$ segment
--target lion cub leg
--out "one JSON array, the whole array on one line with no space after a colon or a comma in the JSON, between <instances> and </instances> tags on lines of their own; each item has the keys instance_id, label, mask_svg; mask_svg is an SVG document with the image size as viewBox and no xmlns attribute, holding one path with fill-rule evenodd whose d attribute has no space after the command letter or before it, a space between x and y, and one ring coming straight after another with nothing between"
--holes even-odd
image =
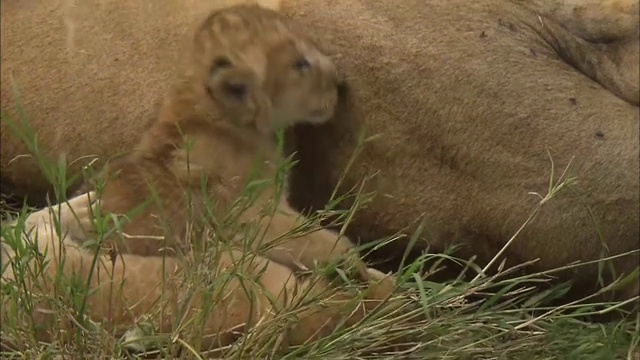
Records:
<instances>
[{"instance_id":1,"label":"lion cub leg","mask_svg":"<svg viewBox=\"0 0 640 360\"><path fill-rule=\"evenodd\" d=\"M17 266L24 266L24 282L21 281L16 290L21 289L34 300L31 314L25 314L21 304L16 302L9 296L0 295L2 306L0 313L2 326L20 326L32 321L37 328L37 338L42 341L49 341L52 335L47 324L55 320L57 328L72 326L71 322L67 323L62 320L51 311L46 311L50 304L49 300L57 296L55 279L77 277L85 279L93 260L93 255L79 249L73 238L81 228L88 225L90 208L95 204L96 197L94 191L74 197L66 202L41 209L28 215L23 224L19 224L17 220L2 225L11 228L22 226L20 234L13 232L20 238L12 240L23 243L14 245L34 249L39 256L28 255L24 258L18 258L19 255L4 236L1 240L2 254L2 277L0 282L3 286L13 284L17 280L15 271ZM11 324L8 319L9 314L18 314L18 324ZM78 266L85 269L78 272ZM59 270L63 276L59 277Z\"/></svg>"},{"instance_id":2,"label":"lion cub leg","mask_svg":"<svg viewBox=\"0 0 640 360\"><path fill-rule=\"evenodd\" d=\"M189 208L186 193L167 165L153 159L148 159L132 153L108 163L100 176L100 203L93 206L95 219L100 220L103 230L100 235L93 226L86 226L81 236L75 236L76 241L100 240L102 246L117 252L145 256L159 255L176 256L187 253L191 246L187 232L197 219L198 207Z\"/></svg>"},{"instance_id":3,"label":"lion cub leg","mask_svg":"<svg viewBox=\"0 0 640 360\"><path fill-rule=\"evenodd\" d=\"M91 192L72 199L66 203L34 213L27 220L27 227L37 232L39 251L47 253L48 265L28 290L45 296L36 305L36 310L30 318L45 329L38 334L40 340L52 342L54 335L47 330L57 320L51 313L46 298L55 296L55 288L49 285L61 270L64 278L76 278L85 282L91 273L86 312L89 319L98 322L107 321L107 327L119 335L134 327L138 319L151 314L151 319L161 333L174 333L178 322L195 321L198 326L177 328L184 339L202 338L202 348L209 348L230 345L252 328L257 336L273 337L275 331L281 347L301 344L330 335L346 317L345 327L354 325L389 297L396 288L392 278L372 269L363 269L371 280L361 299L356 292L345 291L333 286L325 279L299 281L290 267L269 258L246 253L238 250L221 251L203 276L195 276L196 284L188 284L194 280L181 260L172 257L144 256L121 254L114 259L101 255L96 267L92 266L94 254L80 248L70 235L58 237L47 214L50 210L59 211L61 227L69 229L89 217L90 205L95 204L95 193ZM307 261L315 259L313 254L304 254L307 249L291 240L273 255L280 256L283 262L293 265L291 253L302 252L297 258ZM331 234L326 238L302 237L319 256L320 261L332 258L315 245L321 243L329 246L338 239L337 235L323 229L314 232ZM298 310L294 320L272 322L281 314L287 314L290 307ZM12 313L12 304L8 298L3 298L2 316ZM318 301L304 301L314 296L324 300ZM342 251L346 252L351 245L342 245ZM295 221L281 224L294 227ZM291 212L287 219L295 219ZM164 314L160 318L153 314Z\"/></svg>"},{"instance_id":4,"label":"lion cub leg","mask_svg":"<svg viewBox=\"0 0 640 360\"><path fill-rule=\"evenodd\" d=\"M320 228L308 230L304 226L305 217L290 207L286 201L281 201L275 213L271 216L263 218L261 222L261 228L263 232L261 240L254 244L255 251L259 247L265 247L264 256L294 269L304 268L309 269L315 268L317 264L322 265L330 263L341 263L348 269L355 272L361 280L370 281L371 277L367 267L354 247L354 245L348 238L328 229ZM291 232L298 228L304 231L302 236Z\"/></svg>"},{"instance_id":5,"label":"lion cub leg","mask_svg":"<svg viewBox=\"0 0 640 360\"><path fill-rule=\"evenodd\" d=\"M349 328L357 324L376 309L383 305L387 309L393 311L397 310L407 303L403 298L390 298L395 289L395 283L391 275L385 275L374 269L366 269L369 277L376 280L369 283L359 296L356 291L349 291L330 285L325 278L309 279L303 281L301 286L305 299L305 303L309 305L296 311L297 321L291 329L289 336L290 345L301 345L330 335L337 330L342 321L344 328ZM295 304L300 299L295 299ZM313 298L319 299L314 302Z\"/></svg>"},{"instance_id":6,"label":"lion cub leg","mask_svg":"<svg viewBox=\"0 0 640 360\"><path fill-rule=\"evenodd\" d=\"M39 341L53 341L58 336L53 332L62 326L69 331L73 323L62 325L49 300L59 297L54 279L58 278L88 283L86 315L92 321L105 322L109 331L114 330L118 337L134 327L139 319L147 316L161 333L173 333L181 319L201 318L202 324L202 346L207 348L232 344L242 334L283 307L298 285L292 270L265 258L244 254L239 251L222 252L214 264L217 270L205 271L204 278L195 276L199 282L190 288L187 278L193 279L183 261L175 257L147 256L120 253L116 258L101 253L94 267L94 254L80 247L80 242L73 238L73 228L90 220L90 207L95 204L95 192L76 197L64 203L32 213L25 220L25 230L21 241L28 243L37 241L37 251L46 256L46 265L36 277L26 279L27 290L36 299L32 313L26 315L20 305L7 296L2 296L0 314L2 327L11 323L8 319L9 314L24 314L15 325L27 328L30 320L39 329L37 335ZM2 240L2 285L16 281L11 264L17 254ZM194 325L179 330L193 340ZM59 219L62 236L58 236L51 214ZM217 280L224 277L223 271L233 274L225 284ZM38 262L32 259L26 266L34 270ZM211 305L210 312L202 314L205 304ZM5 344L13 346L13 342L9 338ZM236 271L248 276L236 276ZM196 289L191 294L187 288ZM287 329L282 329L285 338Z\"/></svg>"},{"instance_id":7,"label":"lion cub leg","mask_svg":"<svg viewBox=\"0 0 640 360\"><path fill-rule=\"evenodd\" d=\"M22 225L23 229L20 235L20 241L24 244L32 242L37 239L41 239L38 243L38 251L45 251L49 245L58 250L60 241L72 241L77 239L84 230L91 226L90 212L99 204L95 191L91 191L74 197L65 202L46 207L32 213L27 216ZM0 242L2 246L2 253L1 263L3 267L7 267L16 255L6 242L6 239L2 238ZM18 224L18 220L15 220L3 225L14 229ZM8 276L9 272L5 272L3 276Z\"/></svg>"},{"instance_id":8,"label":"lion cub leg","mask_svg":"<svg viewBox=\"0 0 640 360\"><path fill-rule=\"evenodd\" d=\"M346 269L352 270L361 279L367 281L371 278L365 264L350 239L331 230L316 226L311 231L304 226L305 217L290 207L286 200L281 200L274 214L260 218L261 238L250 245L253 251L257 251L270 259L293 269L312 269L316 267L316 263L323 265L330 263L342 263ZM190 158L188 162L185 150L174 151L171 168L181 181L191 186L195 185L201 180L201 176L205 174L205 170ZM264 202L260 202L243 211L241 221L248 221L260 215L264 206ZM301 229L303 234L298 236L296 229ZM187 171L186 163L191 164L191 168ZM239 238L237 242L243 242ZM263 252L260 248L264 248Z\"/></svg>"},{"instance_id":9,"label":"lion cub leg","mask_svg":"<svg viewBox=\"0 0 640 360\"><path fill-rule=\"evenodd\" d=\"M201 323L188 328L193 329L202 329L201 334L192 334L191 339L195 336L202 337L204 347L217 347L230 345L242 335L252 330L254 336L264 340L277 338L283 348L288 345L287 336L289 324L273 322L299 290L299 283L291 269L285 266L258 255L233 249L225 249L221 247L212 263L206 265L208 269L206 278L196 280L200 283L191 287L195 291L189 296L182 295L178 303L189 303L188 311L183 315L187 319L200 314Z\"/></svg>"}]
</instances>

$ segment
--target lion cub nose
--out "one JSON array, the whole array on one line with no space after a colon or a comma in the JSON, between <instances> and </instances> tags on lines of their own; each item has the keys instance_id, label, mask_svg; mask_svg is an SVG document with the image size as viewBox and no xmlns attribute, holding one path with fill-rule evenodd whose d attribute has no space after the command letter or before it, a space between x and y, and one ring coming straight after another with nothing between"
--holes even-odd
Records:
<instances>
[{"instance_id":1,"label":"lion cub nose","mask_svg":"<svg viewBox=\"0 0 640 360\"><path fill-rule=\"evenodd\" d=\"M239 100L243 100L246 96L247 92L247 86L245 83L239 82L234 82L230 81L224 84L224 91L229 95Z\"/></svg>"}]
</instances>

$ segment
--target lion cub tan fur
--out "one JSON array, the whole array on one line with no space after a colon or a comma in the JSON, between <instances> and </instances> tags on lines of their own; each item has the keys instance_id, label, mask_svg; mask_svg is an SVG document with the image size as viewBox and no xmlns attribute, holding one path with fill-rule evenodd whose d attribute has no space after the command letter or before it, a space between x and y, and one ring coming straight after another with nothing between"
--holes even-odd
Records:
<instances>
[{"instance_id":1,"label":"lion cub tan fur","mask_svg":"<svg viewBox=\"0 0 640 360\"><path fill-rule=\"evenodd\" d=\"M215 218L221 220L231 211L253 171L257 170L260 179L275 180L276 150L273 130L302 121L316 123L327 121L333 114L337 98L339 75L334 63L306 39L303 33L272 11L249 5L229 8L213 13L197 32L183 72L179 75L157 118L130 154L108 165L101 194L101 210L105 213L124 214L143 205L140 214L134 215L121 227L123 236L113 235L118 252L140 255L158 255L161 249L170 249L175 252L180 245L189 247L189 228L201 226L205 216L204 202L211 200ZM290 207L283 196L277 200L276 212L259 219L260 232L265 234L250 245L253 250L263 252L266 257L293 269L314 267L316 261L322 264L345 259L363 278L367 278L366 268L349 239L318 226L301 234L287 235L300 226L306 219ZM276 185L272 184L247 208L242 210L238 221L245 223L257 219L276 195ZM201 191L202 174L207 178L206 190ZM159 200L158 204L153 200L143 206L155 194Z\"/></svg>"},{"instance_id":2,"label":"lion cub tan fur","mask_svg":"<svg viewBox=\"0 0 640 360\"><path fill-rule=\"evenodd\" d=\"M23 246L31 248L34 244L39 255L14 262L16 255L13 248L2 240L2 286L28 292L34 300L30 312L4 292L0 296L0 317L3 335L2 345L20 349L24 347L8 327L15 326L22 328L27 325L12 322L16 313L20 322L24 321L34 326L39 341L61 340L57 330L73 333L74 322L59 314L69 311L60 302L67 293L64 288L66 281L88 282L86 316L94 322L105 322L106 328L119 336L133 327L144 317L155 326L160 335L172 333L180 322L201 316L201 333L203 349L229 345L250 329L259 330L262 323L270 334L281 330L267 320L281 312L296 311L297 319L282 328L281 345L299 345L330 334L343 318L346 326L354 325L393 292L392 282L377 282L364 289L364 299L359 299L357 292L338 289L322 278L298 279L289 268L260 256L251 257L236 250L221 250L217 261L211 264L202 277L195 276L193 265L176 257L142 256L123 253L113 260L107 253L98 257L97 265L93 268L94 254L79 246L78 239L69 230L78 226L77 218L85 227L97 194L90 192L71 199L67 202L37 211L26 217L22 237ZM14 274L14 266L25 266L29 268L23 284ZM228 283L212 279L224 279L236 271L253 280L244 281L239 277L231 277ZM330 299L330 303L312 301L310 306L299 306L303 302L318 297ZM198 322L182 329L180 335L186 340L190 329L198 328ZM36 264L45 264L42 272L33 277L29 273L42 266ZM384 274L367 268L372 277L383 278ZM209 311L202 316L205 306L210 306ZM57 284L56 279L60 279L61 289Z\"/></svg>"}]
</instances>

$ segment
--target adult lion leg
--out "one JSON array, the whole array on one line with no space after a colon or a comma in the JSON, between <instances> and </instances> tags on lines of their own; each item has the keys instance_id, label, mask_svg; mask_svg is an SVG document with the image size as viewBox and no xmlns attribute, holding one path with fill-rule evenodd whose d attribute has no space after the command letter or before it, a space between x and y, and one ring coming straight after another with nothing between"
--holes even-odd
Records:
<instances>
[{"instance_id":1,"label":"adult lion leg","mask_svg":"<svg viewBox=\"0 0 640 360\"><path fill-rule=\"evenodd\" d=\"M541 33L550 36L551 44L563 59L618 96L631 104L639 105L640 101L639 69L640 65L639 31L640 17L638 1L628 0L589 1L585 0L573 0L556 5L553 1L541 4Z\"/></svg>"},{"instance_id":2,"label":"adult lion leg","mask_svg":"<svg viewBox=\"0 0 640 360\"><path fill-rule=\"evenodd\" d=\"M532 3L541 14L555 19L565 28L575 35L590 42L609 42L626 38L638 37L640 15L639 2L635 0L537 0Z\"/></svg>"}]
</instances>

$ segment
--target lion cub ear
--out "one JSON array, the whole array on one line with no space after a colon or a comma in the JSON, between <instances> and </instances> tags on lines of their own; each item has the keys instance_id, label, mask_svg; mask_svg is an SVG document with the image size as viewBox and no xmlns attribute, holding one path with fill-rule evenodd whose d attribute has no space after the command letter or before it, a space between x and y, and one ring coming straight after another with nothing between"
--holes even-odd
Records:
<instances>
[{"instance_id":1,"label":"lion cub ear","mask_svg":"<svg viewBox=\"0 0 640 360\"><path fill-rule=\"evenodd\" d=\"M221 56L215 59L212 65L207 86L207 91L224 118L219 120L229 121L236 125L254 128L262 132L269 132L270 128L271 103L266 93L262 87L262 82L253 69L245 66L234 66L228 58Z\"/></svg>"}]
</instances>

